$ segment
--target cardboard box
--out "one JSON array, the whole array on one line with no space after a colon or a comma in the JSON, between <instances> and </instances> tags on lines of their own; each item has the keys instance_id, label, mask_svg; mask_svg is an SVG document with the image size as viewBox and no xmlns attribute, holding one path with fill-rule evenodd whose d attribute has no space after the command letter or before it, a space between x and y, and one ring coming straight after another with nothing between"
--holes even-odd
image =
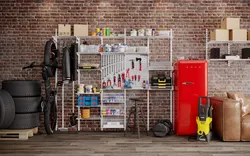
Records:
<instances>
[{"instance_id":1,"label":"cardboard box","mask_svg":"<svg viewBox=\"0 0 250 156\"><path fill-rule=\"evenodd\" d=\"M210 32L210 40L221 41L228 41L229 39L229 30L225 29L215 29L215 30Z\"/></svg>"},{"instance_id":2,"label":"cardboard box","mask_svg":"<svg viewBox=\"0 0 250 156\"><path fill-rule=\"evenodd\" d=\"M250 40L250 30L248 30L248 40Z\"/></svg>"},{"instance_id":3,"label":"cardboard box","mask_svg":"<svg viewBox=\"0 0 250 156\"><path fill-rule=\"evenodd\" d=\"M58 36L71 36L71 25L67 24L58 24Z\"/></svg>"},{"instance_id":4,"label":"cardboard box","mask_svg":"<svg viewBox=\"0 0 250 156\"><path fill-rule=\"evenodd\" d=\"M247 39L247 29L232 29L234 30L229 30L229 40L238 41L246 41Z\"/></svg>"},{"instance_id":5,"label":"cardboard box","mask_svg":"<svg viewBox=\"0 0 250 156\"><path fill-rule=\"evenodd\" d=\"M221 21L221 29L240 29L240 18L223 18Z\"/></svg>"},{"instance_id":6,"label":"cardboard box","mask_svg":"<svg viewBox=\"0 0 250 156\"><path fill-rule=\"evenodd\" d=\"M86 25L74 24L74 36L88 36L88 25Z\"/></svg>"}]
</instances>

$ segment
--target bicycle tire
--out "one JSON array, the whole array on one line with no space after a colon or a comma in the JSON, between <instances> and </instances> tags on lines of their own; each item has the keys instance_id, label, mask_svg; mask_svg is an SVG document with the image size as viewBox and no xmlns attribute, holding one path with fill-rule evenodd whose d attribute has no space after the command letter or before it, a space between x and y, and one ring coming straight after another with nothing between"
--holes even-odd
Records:
<instances>
[{"instance_id":1,"label":"bicycle tire","mask_svg":"<svg viewBox=\"0 0 250 156\"><path fill-rule=\"evenodd\" d=\"M55 44L53 40L48 40L45 45L44 54L44 64L47 65L51 64L51 55L52 51L55 51L56 49L56 48Z\"/></svg>"},{"instance_id":2,"label":"bicycle tire","mask_svg":"<svg viewBox=\"0 0 250 156\"><path fill-rule=\"evenodd\" d=\"M55 131L57 120L57 108L54 102L48 102L45 104L44 117L44 124L46 133L49 135L53 134Z\"/></svg>"},{"instance_id":3,"label":"bicycle tire","mask_svg":"<svg viewBox=\"0 0 250 156\"><path fill-rule=\"evenodd\" d=\"M45 45L44 52L44 64L48 70L48 76L50 77L54 77L56 72L57 68L53 67L48 67L52 65L57 66L58 63L57 58L59 57L59 53L57 49L56 48L55 42L51 39L47 41Z\"/></svg>"}]
</instances>

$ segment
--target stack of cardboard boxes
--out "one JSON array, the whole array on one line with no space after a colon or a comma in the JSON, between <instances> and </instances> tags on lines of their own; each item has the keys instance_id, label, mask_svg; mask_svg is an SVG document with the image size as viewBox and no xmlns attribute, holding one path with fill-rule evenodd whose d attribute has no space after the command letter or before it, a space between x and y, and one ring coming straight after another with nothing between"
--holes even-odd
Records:
<instances>
[{"instance_id":1,"label":"stack of cardboard boxes","mask_svg":"<svg viewBox=\"0 0 250 156\"><path fill-rule=\"evenodd\" d=\"M246 41L248 37L248 40L250 40L250 31L247 32L247 29L240 29L240 18L223 18L221 22L221 27L220 29L216 29L210 32L210 40L221 41L230 41L228 40L237 41ZM247 34L248 32L248 36Z\"/></svg>"}]
</instances>

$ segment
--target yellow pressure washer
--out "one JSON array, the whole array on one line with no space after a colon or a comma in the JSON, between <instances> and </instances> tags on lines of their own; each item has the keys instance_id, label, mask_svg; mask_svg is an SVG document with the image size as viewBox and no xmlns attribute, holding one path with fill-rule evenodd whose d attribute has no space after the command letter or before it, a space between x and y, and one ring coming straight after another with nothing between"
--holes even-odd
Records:
<instances>
[{"instance_id":1,"label":"yellow pressure washer","mask_svg":"<svg viewBox=\"0 0 250 156\"><path fill-rule=\"evenodd\" d=\"M196 117L197 129L198 127L197 134L197 140L200 141L205 141L209 142L211 140L212 136L212 131L211 133L212 127L212 106L210 105L210 101L209 97L205 96L200 96L198 102L198 116ZM202 99L206 99L206 103L204 104L202 103Z\"/></svg>"}]
</instances>

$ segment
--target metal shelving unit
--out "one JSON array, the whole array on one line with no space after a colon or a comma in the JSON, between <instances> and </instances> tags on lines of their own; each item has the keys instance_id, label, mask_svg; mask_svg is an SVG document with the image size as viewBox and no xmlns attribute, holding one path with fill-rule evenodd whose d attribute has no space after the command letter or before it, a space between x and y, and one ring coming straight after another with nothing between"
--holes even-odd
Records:
<instances>
[{"instance_id":1,"label":"metal shelving unit","mask_svg":"<svg viewBox=\"0 0 250 156\"><path fill-rule=\"evenodd\" d=\"M77 44L80 45L82 39L99 39L101 44L103 44L105 39L123 39L125 45L128 39L142 39L147 41L147 46L149 49L150 40L159 39L168 39L170 46L169 61L167 67L165 66L155 68L152 66L150 66L149 57L150 59L150 52L108 52L77 52L78 58L78 64L81 64L80 57L82 55L101 55L101 61L100 59L101 64L100 69L78 69L78 84L80 84L80 73L83 72L96 71L100 72L101 76L101 82L104 78L111 77L114 73L119 74L126 71L127 66L124 60L129 59L129 56L134 55L147 56L147 72L160 70L163 71L170 71L170 76L172 79L172 73L173 69L172 62L172 44L173 34L172 30L169 30L169 36L135 36L137 37L131 36L98 36L72 36L68 38L73 39L75 39ZM147 92L147 128L149 131L149 97L150 91L170 91L170 119L172 122L172 112L173 104L172 100L173 94L173 87L171 86L163 89L155 88L150 88L146 89L140 88L131 88L122 89L118 88L114 89L107 89L101 88L101 93L99 93L100 99L100 105L96 108L100 107L100 116L92 116L88 119L82 119L80 115L80 111L82 106L77 107L78 109L78 130L80 130L80 120L100 120L100 124L101 130L108 128L121 128L126 130L126 108L127 106L126 101L126 97L127 91L134 90L139 90ZM113 108L119 108L123 111L122 115L102 115L102 110L108 107ZM123 94L123 100L118 102L109 102L105 101L106 94ZM115 122L119 122L122 124L118 125L108 123L109 121ZM76 94L79 95L94 95L92 94L85 93L83 94ZM149 80L149 74L147 74L147 80ZM123 33L126 34L126 28ZM61 38L66 38L68 37L58 37Z\"/></svg>"},{"instance_id":2,"label":"metal shelving unit","mask_svg":"<svg viewBox=\"0 0 250 156\"><path fill-rule=\"evenodd\" d=\"M209 46L212 46L220 44L220 45L225 44L227 45L227 54L231 54L231 46L235 44L250 44L250 41L212 41L214 40L209 41L209 33L207 28L206 30L206 37L205 35L206 41L206 60L211 61L224 61L228 63L228 66L230 66L230 63L233 61L250 61L250 59L209 59L209 53L208 55Z\"/></svg>"}]
</instances>

